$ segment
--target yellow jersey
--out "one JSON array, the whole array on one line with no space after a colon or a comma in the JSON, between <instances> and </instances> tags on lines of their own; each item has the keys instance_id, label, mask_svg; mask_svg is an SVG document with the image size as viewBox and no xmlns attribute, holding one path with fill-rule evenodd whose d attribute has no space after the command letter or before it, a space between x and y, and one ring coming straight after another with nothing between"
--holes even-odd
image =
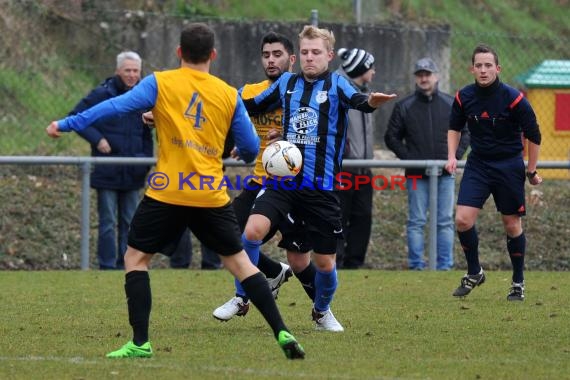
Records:
<instances>
[{"instance_id":1,"label":"yellow jersey","mask_svg":"<svg viewBox=\"0 0 570 380\"><path fill-rule=\"evenodd\" d=\"M251 116L251 120L260 139L260 149L256 159L255 167L253 173L255 178L251 179L258 184L262 184L262 178L267 175L262 163L262 155L267 145L267 134L271 129L275 129L282 133L282 109L279 108L269 112ZM242 98L246 99L253 98L261 93L270 87L272 83L268 80L267 80L253 84L248 84L244 85L241 91Z\"/></svg>"},{"instance_id":2,"label":"yellow jersey","mask_svg":"<svg viewBox=\"0 0 570 380\"><path fill-rule=\"evenodd\" d=\"M173 70L155 73L157 88L157 96L153 111L159 146L156 170L154 174L158 176L153 186L151 177L146 193L149 197L165 203L198 207L222 207L231 201L227 193L228 185L222 171L222 154L226 137L231 126L236 123L243 129L252 128L250 120L245 126L244 119L248 116L235 88L230 86L220 79L210 74L189 68L181 68ZM235 143L239 143L240 132L234 129ZM164 186L166 180L170 182Z\"/></svg>"},{"instance_id":3,"label":"yellow jersey","mask_svg":"<svg viewBox=\"0 0 570 380\"><path fill-rule=\"evenodd\" d=\"M125 114L136 110L140 111L152 109L158 140L158 153L156 169L149 174L146 195L156 200L169 204L198 207L221 207L229 203L230 199L227 193L227 188L234 188L222 171L222 155L226 138L231 128L240 157L247 162L254 161L259 151L259 139L238 91L220 79L208 73L184 67L178 69L155 73L146 77L135 87L124 94L104 101L80 113L58 121L59 130L63 132L83 130L98 120L109 116Z\"/></svg>"}]
</instances>

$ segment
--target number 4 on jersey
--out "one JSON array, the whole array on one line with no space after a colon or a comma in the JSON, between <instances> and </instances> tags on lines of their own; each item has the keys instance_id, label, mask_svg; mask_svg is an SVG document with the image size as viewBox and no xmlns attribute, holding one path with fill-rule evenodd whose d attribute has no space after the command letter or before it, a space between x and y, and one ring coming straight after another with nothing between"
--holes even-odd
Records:
<instances>
[{"instance_id":1,"label":"number 4 on jersey","mask_svg":"<svg viewBox=\"0 0 570 380\"><path fill-rule=\"evenodd\" d=\"M184 114L185 117L194 120L194 128L198 129L202 129L202 123L206 121L205 117L202 114L202 110L203 104L197 92L194 92L187 108Z\"/></svg>"}]
</instances>

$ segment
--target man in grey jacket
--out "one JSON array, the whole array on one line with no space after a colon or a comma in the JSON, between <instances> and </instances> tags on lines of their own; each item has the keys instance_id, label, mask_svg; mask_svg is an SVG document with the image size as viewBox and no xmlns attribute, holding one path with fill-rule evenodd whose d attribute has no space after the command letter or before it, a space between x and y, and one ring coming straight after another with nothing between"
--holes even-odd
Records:
<instances>
[{"instance_id":1,"label":"man in grey jacket","mask_svg":"<svg viewBox=\"0 0 570 380\"><path fill-rule=\"evenodd\" d=\"M414 71L416 91L398 102L394 107L385 136L386 145L402 160L447 160L447 134L453 97L438 90L438 68L434 61L429 58L422 58L415 63ZM423 169L406 169L406 175L421 175L421 179L415 181L411 179L407 179L408 207L407 237L408 253L408 269L421 271L424 267L424 232L429 206L429 178ZM438 176L437 245L437 270L450 270L454 264L453 248L454 236L453 210L455 181L454 176L444 170ZM469 143L468 130L464 129L456 157L461 159Z\"/></svg>"},{"instance_id":2,"label":"man in grey jacket","mask_svg":"<svg viewBox=\"0 0 570 380\"><path fill-rule=\"evenodd\" d=\"M343 220L344 240L339 240L337 251L337 268L356 269L363 266L371 232L372 212L372 186L370 182L364 184L358 184L358 190L354 184L349 188L339 192L341 203ZM351 159L373 159L373 119L372 114L350 109L348 113L348 124L344 158ZM337 53L342 62L337 72L348 79L352 85L362 93L368 93L367 85L371 82L375 74L374 63L374 56L362 49L350 49L340 48ZM369 168L351 168L342 170L353 178L357 175L373 176Z\"/></svg>"}]
</instances>

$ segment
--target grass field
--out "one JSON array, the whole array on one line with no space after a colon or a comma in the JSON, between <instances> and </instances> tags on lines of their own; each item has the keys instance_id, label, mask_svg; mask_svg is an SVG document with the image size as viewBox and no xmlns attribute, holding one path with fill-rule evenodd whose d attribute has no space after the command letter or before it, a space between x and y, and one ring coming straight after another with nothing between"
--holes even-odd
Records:
<instances>
[{"instance_id":1,"label":"grass field","mask_svg":"<svg viewBox=\"0 0 570 380\"><path fill-rule=\"evenodd\" d=\"M463 301L449 296L458 283L462 272L339 271L340 286L333 304L334 313L347 330L343 333L315 332L310 318L310 303L295 278L283 286L278 302L286 322L307 350L306 361L287 361L255 308L244 318L221 323L211 318L211 311L232 294L232 282L225 271L206 272L191 270L177 271L164 269L151 272L154 299L151 320L151 338L156 354L152 359L126 360L110 360L103 357L106 352L123 344L131 337L127 320L122 272L88 272L66 271L36 272L3 272L0 277L0 304L0 379L217 379L221 378L244 379L304 378L311 379L561 379L570 377L570 332L568 328L570 294L563 287L570 279L569 272L527 272L527 300L521 303L508 303L505 298L510 282L510 272L489 271L487 282Z\"/></svg>"}]
</instances>

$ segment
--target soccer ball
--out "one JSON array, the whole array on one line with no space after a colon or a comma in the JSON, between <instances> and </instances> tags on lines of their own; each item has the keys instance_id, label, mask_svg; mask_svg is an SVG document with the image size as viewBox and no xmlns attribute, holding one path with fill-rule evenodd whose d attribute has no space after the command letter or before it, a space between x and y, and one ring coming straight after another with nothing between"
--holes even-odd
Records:
<instances>
[{"instance_id":1,"label":"soccer ball","mask_svg":"<svg viewBox=\"0 0 570 380\"><path fill-rule=\"evenodd\" d=\"M272 176L282 177L289 176L296 176L301 170L303 159L300 150L293 144L287 141L277 141L267 146L263 153L262 158L263 167L268 174Z\"/></svg>"}]
</instances>

